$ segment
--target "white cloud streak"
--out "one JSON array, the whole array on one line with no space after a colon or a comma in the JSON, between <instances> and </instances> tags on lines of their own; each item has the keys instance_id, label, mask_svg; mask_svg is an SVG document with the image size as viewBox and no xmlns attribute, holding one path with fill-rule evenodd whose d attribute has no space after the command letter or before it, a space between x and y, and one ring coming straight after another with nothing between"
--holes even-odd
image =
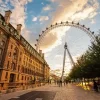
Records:
<instances>
[{"instance_id":1,"label":"white cloud streak","mask_svg":"<svg viewBox=\"0 0 100 100\"><path fill-rule=\"evenodd\" d=\"M50 5L45 5L47 6L43 7L43 11L48 11L52 9Z\"/></svg>"},{"instance_id":2,"label":"white cloud streak","mask_svg":"<svg viewBox=\"0 0 100 100\"><path fill-rule=\"evenodd\" d=\"M33 17L32 21L37 21L37 17Z\"/></svg>"},{"instance_id":3,"label":"white cloud streak","mask_svg":"<svg viewBox=\"0 0 100 100\"><path fill-rule=\"evenodd\" d=\"M49 17L47 16L40 16L39 21L45 21L49 20Z\"/></svg>"}]
</instances>

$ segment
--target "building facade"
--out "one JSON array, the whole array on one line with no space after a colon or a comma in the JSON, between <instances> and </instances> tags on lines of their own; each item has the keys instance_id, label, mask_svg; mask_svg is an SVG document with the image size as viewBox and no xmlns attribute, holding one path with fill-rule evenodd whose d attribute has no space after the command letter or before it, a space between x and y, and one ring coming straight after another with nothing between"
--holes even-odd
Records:
<instances>
[{"instance_id":1,"label":"building facade","mask_svg":"<svg viewBox=\"0 0 100 100\"><path fill-rule=\"evenodd\" d=\"M5 16L2 16L0 13L0 90L6 89L13 88L27 87L27 86L43 82L44 80L48 80L49 78L49 74L50 68L46 62L44 58L44 55L40 49L39 53L29 44L21 34L21 29L22 25L20 24L18 24L16 29L9 23L10 19L10 16L12 12L10 10L5 12Z\"/></svg>"}]
</instances>

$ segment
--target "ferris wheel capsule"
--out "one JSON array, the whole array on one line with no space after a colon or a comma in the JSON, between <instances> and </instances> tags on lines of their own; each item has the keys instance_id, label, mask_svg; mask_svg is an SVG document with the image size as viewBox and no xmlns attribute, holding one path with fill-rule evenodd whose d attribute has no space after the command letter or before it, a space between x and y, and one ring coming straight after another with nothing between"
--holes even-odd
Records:
<instances>
[{"instance_id":1,"label":"ferris wheel capsule","mask_svg":"<svg viewBox=\"0 0 100 100\"><path fill-rule=\"evenodd\" d=\"M79 23L76 24L79 25Z\"/></svg>"},{"instance_id":2,"label":"ferris wheel capsule","mask_svg":"<svg viewBox=\"0 0 100 100\"><path fill-rule=\"evenodd\" d=\"M86 28L89 30L90 30L90 28Z\"/></svg>"},{"instance_id":3,"label":"ferris wheel capsule","mask_svg":"<svg viewBox=\"0 0 100 100\"><path fill-rule=\"evenodd\" d=\"M44 33L44 31L41 32Z\"/></svg>"},{"instance_id":4,"label":"ferris wheel capsule","mask_svg":"<svg viewBox=\"0 0 100 100\"><path fill-rule=\"evenodd\" d=\"M54 24L57 25L57 24L58 23Z\"/></svg>"},{"instance_id":5,"label":"ferris wheel capsule","mask_svg":"<svg viewBox=\"0 0 100 100\"><path fill-rule=\"evenodd\" d=\"M51 27L53 26L52 24Z\"/></svg>"},{"instance_id":6,"label":"ferris wheel capsule","mask_svg":"<svg viewBox=\"0 0 100 100\"><path fill-rule=\"evenodd\" d=\"M85 25L82 26L85 27Z\"/></svg>"},{"instance_id":7,"label":"ferris wheel capsule","mask_svg":"<svg viewBox=\"0 0 100 100\"><path fill-rule=\"evenodd\" d=\"M72 23L73 24L74 24L73 20Z\"/></svg>"},{"instance_id":8,"label":"ferris wheel capsule","mask_svg":"<svg viewBox=\"0 0 100 100\"><path fill-rule=\"evenodd\" d=\"M48 28L45 29L48 30Z\"/></svg>"},{"instance_id":9,"label":"ferris wheel capsule","mask_svg":"<svg viewBox=\"0 0 100 100\"><path fill-rule=\"evenodd\" d=\"M68 21L65 22L68 23Z\"/></svg>"},{"instance_id":10,"label":"ferris wheel capsule","mask_svg":"<svg viewBox=\"0 0 100 100\"><path fill-rule=\"evenodd\" d=\"M91 33L94 34L94 32Z\"/></svg>"}]
</instances>

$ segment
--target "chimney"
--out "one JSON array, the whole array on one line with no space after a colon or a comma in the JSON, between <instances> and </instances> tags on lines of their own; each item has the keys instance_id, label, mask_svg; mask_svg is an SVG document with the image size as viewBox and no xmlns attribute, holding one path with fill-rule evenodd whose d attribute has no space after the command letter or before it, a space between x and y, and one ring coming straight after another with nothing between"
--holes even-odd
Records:
<instances>
[{"instance_id":1,"label":"chimney","mask_svg":"<svg viewBox=\"0 0 100 100\"><path fill-rule=\"evenodd\" d=\"M17 31L20 36L22 24L18 24L17 27Z\"/></svg>"},{"instance_id":2,"label":"chimney","mask_svg":"<svg viewBox=\"0 0 100 100\"><path fill-rule=\"evenodd\" d=\"M39 50L39 53L42 57L42 50Z\"/></svg>"},{"instance_id":3,"label":"chimney","mask_svg":"<svg viewBox=\"0 0 100 100\"><path fill-rule=\"evenodd\" d=\"M11 13L13 13L9 10L7 11L5 11L5 20L6 24L9 24L10 20Z\"/></svg>"},{"instance_id":4,"label":"chimney","mask_svg":"<svg viewBox=\"0 0 100 100\"><path fill-rule=\"evenodd\" d=\"M42 57L44 58L44 53L42 53Z\"/></svg>"}]
</instances>

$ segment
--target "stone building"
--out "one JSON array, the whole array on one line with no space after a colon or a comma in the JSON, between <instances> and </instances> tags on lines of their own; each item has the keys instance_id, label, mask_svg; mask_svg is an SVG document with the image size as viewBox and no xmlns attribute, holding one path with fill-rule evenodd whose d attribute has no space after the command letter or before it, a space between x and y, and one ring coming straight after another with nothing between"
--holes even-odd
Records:
<instances>
[{"instance_id":1,"label":"stone building","mask_svg":"<svg viewBox=\"0 0 100 100\"><path fill-rule=\"evenodd\" d=\"M49 77L49 73L50 69L44 58L44 55L40 49L39 53L29 44L21 34L21 29L22 25L20 24L18 24L16 30L10 23L10 16L12 12L10 10L5 12L5 16L3 17L0 13L0 90L12 88L19 88L24 86L25 87L35 84L38 84L42 82L46 79L46 81Z\"/></svg>"}]
</instances>

